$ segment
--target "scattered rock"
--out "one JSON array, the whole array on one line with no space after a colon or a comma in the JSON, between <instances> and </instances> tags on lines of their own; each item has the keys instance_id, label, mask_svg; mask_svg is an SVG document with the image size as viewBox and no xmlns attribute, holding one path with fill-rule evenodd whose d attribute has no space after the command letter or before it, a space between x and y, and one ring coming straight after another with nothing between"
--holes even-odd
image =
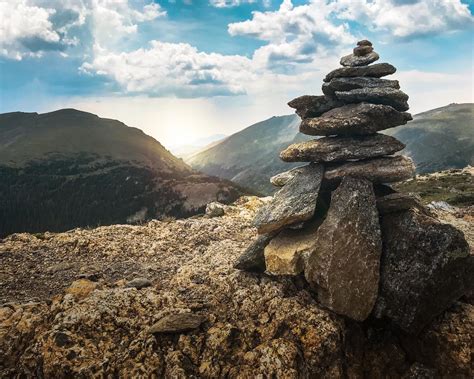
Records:
<instances>
[{"instance_id":1,"label":"scattered rock","mask_svg":"<svg viewBox=\"0 0 474 379\"><path fill-rule=\"evenodd\" d=\"M351 67L345 67L336 69L327 74L325 78L324 77L324 82L329 82L331 79L339 77L374 77L378 78L396 73L396 68L390 64L386 63L378 63L369 66Z\"/></svg>"},{"instance_id":2,"label":"scattered rock","mask_svg":"<svg viewBox=\"0 0 474 379\"><path fill-rule=\"evenodd\" d=\"M254 223L258 230L259 234L264 234L279 230L284 227L310 219L315 213L316 202L324 170L322 165L314 164L302 167L288 183L274 195L273 199L259 210L254 220Z\"/></svg>"},{"instance_id":3,"label":"scattered rock","mask_svg":"<svg viewBox=\"0 0 474 379\"><path fill-rule=\"evenodd\" d=\"M264 250L265 248L274 236L274 233L266 234L259 235L255 241L250 244L243 254L239 257L234 265L234 268L241 270L253 272L264 272L266 267L265 263Z\"/></svg>"},{"instance_id":4,"label":"scattered rock","mask_svg":"<svg viewBox=\"0 0 474 379\"><path fill-rule=\"evenodd\" d=\"M76 301L78 301L87 298L91 293L93 291L97 288L97 283L91 281L86 279L81 279L74 281L71 285L65 292L73 296Z\"/></svg>"},{"instance_id":5,"label":"scattered rock","mask_svg":"<svg viewBox=\"0 0 474 379\"><path fill-rule=\"evenodd\" d=\"M296 174L305 171L302 169L306 166L300 166L284 172L278 174L270 178L270 180L271 184L277 187L282 187L286 184L292 179L293 179Z\"/></svg>"},{"instance_id":6,"label":"scattered rock","mask_svg":"<svg viewBox=\"0 0 474 379\"><path fill-rule=\"evenodd\" d=\"M130 281L126 284L126 287L140 289L152 286L153 283L148 279L146 278L138 277L140 278L135 278Z\"/></svg>"},{"instance_id":7,"label":"scattered rock","mask_svg":"<svg viewBox=\"0 0 474 379\"><path fill-rule=\"evenodd\" d=\"M336 91L335 94L336 98L346 103L355 103L366 102L376 104L388 105L399 111L405 111L409 109L408 102L407 104L408 97L405 93L397 89L386 87L380 88L376 87L366 88L355 89L348 91Z\"/></svg>"},{"instance_id":8,"label":"scattered rock","mask_svg":"<svg viewBox=\"0 0 474 379\"><path fill-rule=\"evenodd\" d=\"M411 114L404 112L399 112L392 107L387 105L380 105L365 103L359 104L350 104L331 110L316 118L312 118L304 119L300 125L300 132L309 135L325 136L332 135L338 135L345 136L374 134L378 131L405 124L412 119Z\"/></svg>"},{"instance_id":9,"label":"scattered rock","mask_svg":"<svg viewBox=\"0 0 474 379\"><path fill-rule=\"evenodd\" d=\"M339 78L333 78L330 82L322 84L322 90L325 95L329 97L335 97L335 91L349 91L354 89L369 88L391 88L398 89L400 88L398 80L392 80L368 77L352 77L346 78L343 77Z\"/></svg>"},{"instance_id":10,"label":"scattered rock","mask_svg":"<svg viewBox=\"0 0 474 379\"><path fill-rule=\"evenodd\" d=\"M405 145L393 137L381 134L370 135L372 136L348 137L326 137L319 139L293 144L279 154L282 161L291 162L337 162L355 159L358 160L394 154L394 153L403 149Z\"/></svg>"},{"instance_id":11,"label":"scattered rock","mask_svg":"<svg viewBox=\"0 0 474 379\"><path fill-rule=\"evenodd\" d=\"M376 158L364 161L349 162L338 164L327 165L323 178L329 182L338 182L347 176L352 176L365 178L375 183L387 183L403 181L414 176L415 172L415 167L411 159L404 156L397 156L393 157L386 157Z\"/></svg>"},{"instance_id":12,"label":"scattered rock","mask_svg":"<svg viewBox=\"0 0 474 379\"><path fill-rule=\"evenodd\" d=\"M349 177L345 177L337 190L333 193L330 207L326 218L317 233L314 243L315 249L309 256L305 271L306 280L317 290L319 300L322 304L335 312L359 321L365 320L371 312L376 300L378 290L380 258L382 247L381 235L378 215L372 183L367 180Z\"/></svg>"},{"instance_id":13,"label":"scattered rock","mask_svg":"<svg viewBox=\"0 0 474 379\"><path fill-rule=\"evenodd\" d=\"M370 52L362 55L350 54L341 58L340 63L342 66L349 67L366 66L378 60L380 56L374 51ZM361 49L356 52L361 53ZM364 50L368 50L365 47Z\"/></svg>"},{"instance_id":14,"label":"scattered rock","mask_svg":"<svg viewBox=\"0 0 474 379\"><path fill-rule=\"evenodd\" d=\"M371 46L357 46L357 47L353 49L353 54L357 56L363 56L368 54L372 52L373 51L373 47Z\"/></svg>"},{"instance_id":15,"label":"scattered rock","mask_svg":"<svg viewBox=\"0 0 474 379\"><path fill-rule=\"evenodd\" d=\"M212 202L208 204L207 203L205 214L209 217L220 217L224 215L225 213L225 209L223 204L216 202Z\"/></svg>"},{"instance_id":16,"label":"scattered rock","mask_svg":"<svg viewBox=\"0 0 474 379\"><path fill-rule=\"evenodd\" d=\"M182 333L190 331L198 328L203 323L204 319L201 315L196 314L192 313L177 313L166 316L162 318L157 322L151 326L148 332L151 334L165 334Z\"/></svg>"},{"instance_id":17,"label":"scattered rock","mask_svg":"<svg viewBox=\"0 0 474 379\"><path fill-rule=\"evenodd\" d=\"M294 230L288 229L281 232L269 242L264 252L266 267L266 272L273 275L297 275L303 272L305 262L310 254L314 249L315 237L317 230L321 223L321 219L318 219L306 225L302 229Z\"/></svg>"},{"instance_id":18,"label":"scattered rock","mask_svg":"<svg viewBox=\"0 0 474 379\"><path fill-rule=\"evenodd\" d=\"M316 117L332 109L343 105L343 103L337 100L331 99L325 96L312 96L307 95L296 98L288 103L289 107L296 109L296 113L303 119L310 117Z\"/></svg>"},{"instance_id":19,"label":"scattered rock","mask_svg":"<svg viewBox=\"0 0 474 379\"><path fill-rule=\"evenodd\" d=\"M456 208L452 206L448 203L444 201L433 201L428 204L428 208L435 210L440 210L446 212L454 213L458 210Z\"/></svg>"},{"instance_id":20,"label":"scattered rock","mask_svg":"<svg viewBox=\"0 0 474 379\"><path fill-rule=\"evenodd\" d=\"M420 209L424 209L420 198L412 194L407 194L395 192L381 197L377 197L377 208L380 214L385 214L403 211L408 210L413 208Z\"/></svg>"},{"instance_id":21,"label":"scattered rock","mask_svg":"<svg viewBox=\"0 0 474 379\"><path fill-rule=\"evenodd\" d=\"M433 218L412 210L403 212L383 215L381 224L384 241L384 246L381 270L381 280L379 297L374 312L377 318L386 317L408 333L417 333L439 314L459 298L473 289L474 256L470 254L469 246L461 232L450 225L442 224Z\"/></svg>"}]
</instances>

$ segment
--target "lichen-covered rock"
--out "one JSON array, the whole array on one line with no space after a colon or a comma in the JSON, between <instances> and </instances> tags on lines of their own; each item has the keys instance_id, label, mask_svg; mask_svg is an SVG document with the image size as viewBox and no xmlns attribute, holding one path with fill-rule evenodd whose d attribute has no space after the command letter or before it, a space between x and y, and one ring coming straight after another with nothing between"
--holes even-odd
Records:
<instances>
[{"instance_id":1,"label":"lichen-covered rock","mask_svg":"<svg viewBox=\"0 0 474 379\"><path fill-rule=\"evenodd\" d=\"M316 117L334 108L344 105L344 103L337 100L332 99L325 96L315 96L306 95L293 99L287 104L292 108L296 109L296 113L303 119L310 117Z\"/></svg>"},{"instance_id":2,"label":"lichen-covered rock","mask_svg":"<svg viewBox=\"0 0 474 379\"><path fill-rule=\"evenodd\" d=\"M265 248L275 235L273 232L268 234L263 234L258 236L255 241L254 240L240 257L239 257L233 267L241 270L253 272L265 272L265 263L264 250Z\"/></svg>"},{"instance_id":3,"label":"lichen-covered rock","mask_svg":"<svg viewBox=\"0 0 474 379\"><path fill-rule=\"evenodd\" d=\"M300 125L300 132L310 135L319 135L323 136L334 135L342 135L346 136L374 134L378 131L405 124L412 119L409 113L399 112L392 107L385 105L380 105L365 103L353 104L343 106L325 113L319 117L304 119Z\"/></svg>"},{"instance_id":4,"label":"lichen-covered rock","mask_svg":"<svg viewBox=\"0 0 474 379\"><path fill-rule=\"evenodd\" d=\"M203 323L204 319L201 315L190 312L182 312L180 313L170 314L162 318L152 325L148 331L148 333L153 334L165 334L182 333L190 331L198 328Z\"/></svg>"},{"instance_id":5,"label":"lichen-covered rock","mask_svg":"<svg viewBox=\"0 0 474 379\"><path fill-rule=\"evenodd\" d=\"M409 109L408 100L408 95L400 90L388 87L375 87L369 88L354 89L349 91L335 91L335 97L345 103L355 103L366 102L376 104L388 105L402 112Z\"/></svg>"},{"instance_id":6,"label":"lichen-covered rock","mask_svg":"<svg viewBox=\"0 0 474 379\"><path fill-rule=\"evenodd\" d=\"M322 90L324 94L330 97L335 97L335 91L349 91L354 89L369 88L391 88L398 89L400 88L398 80L390 80L377 78L365 77L350 77L346 78L342 77L333 79L327 83L323 83Z\"/></svg>"},{"instance_id":7,"label":"lichen-covered rock","mask_svg":"<svg viewBox=\"0 0 474 379\"><path fill-rule=\"evenodd\" d=\"M318 195L324 171L322 165L312 164L303 167L300 171L296 172L295 177L276 193L271 201L260 209L255 217L254 224L257 228L259 233L263 234L277 231L286 226L299 223L310 219L314 214Z\"/></svg>"},{"instance_id":8,"label":"lichen-covered rock","mask_svg":"<svg viewBox=\"0 0 474 379\"><path fill-rule=\"evenodd\" d=\"M398 212L408 210L414 208L421 210L423 209L420 198L412 194L408 194L395 192L381 197L377 197L377 208L380 214L384 214Z\"/></svg>"},{"instance_id":9,"label":"lichen-covered rock","mask_svg":"<svg viewBox=\"0 0 474 379\"><path fill-rule=\"evenodd\" d=\"M371 51L365 54L360 54L362 49L358 49L356 54L350 54L345 56L341 58L340 63L342 66L349 67L366 66L378 60L379 56L375 51ZM369 49L364 49L367 50Z\"/></svg>"},{"instance_id":10,"label":"lichen-covered rock","mask_svg":"<svg viewBox=\"0 0 474 379\"><path fill-rule=\"evenodd\" d=\"M270 180L271 184L277 187L282 187L291 180L293 179L298 172L302 172L304 166L299 166L301 167L296 167L290 170L277 174L270 178Z\"/></svg>"},{"instance_id":11,"label":"lichen-covered rock","mask_svg":"<svg viewBox=\"0 0 474 379\"><path fill-rule=\"evenodd\" d=\"M207 204L205 212L208 217L220 217L224 215L225 213L225 205L217 202L212 202L208 204Z\"/></svg>"},{"instance_id":12,"label":"lichen-covered rock","mask_svg":"<svg viewBox=\"0 0 474 379\"><path fill-rule=\"evenodd\" d=\"M378 291L380 259L382 244L378 215L372 183L364 179L346 177L332 196L331 204L326 218L316 233L315 249L310 253L305 270L305 276L307 280L317 291L319 300L322 304L335 312L359 321L365 320L370 314L375 303Z\"/></svg>"},{"instance_id":13,"label":"lichen-covered rock","mask_svg":"<svg viewBox=\"0 0 474 379\"><path fill-rule=\"evenodd\" d=\"M336 69L327 74L325 78L324 77L324 82L329 82L331 79L339 77L373 77L378 78L396 73L396 68L390 64L386 63L378 63L369 66L351 67L345 67Z\"/></svg>"},{"instance_id":14,"label":"lichen-covered rock","mask_svg":"<svg viewBox=\"0 0 474 379\"><path fill-rule=\"evenodd\" d=\"M389 183L402 181L413 177L415 173L415 167L411 159L404 156L396 156L394 157L386 157L376 158L364 161L349 162L345 163L328 165L324 175L324 179L329 182L334 183L338 182L347 176L352 176L365 178L375 183Z\"/></svg>"},{"instance_id":15,"label":"lichen-covered rock","mask_svg":"<svg viewBox=\"0 0 474 379\"><path fill-rule=\"evenodd\" d=\"M380 292L374 312L375 316L379 318L386 317L405 331L411 333L417 333L440 313L447 308L455 301L474 288L474 256L470 254L470 248L462 233L450 225L443 224L433 218L412 210L403 212L386 214L382 218L382 231L384 242L381 275Z\"/></svg>"},{"instance_id":16,"label":"lichen-covered rock","mask_svg":"<svg viewBox=\"0 0 474 379\"><path fill-rule=\"evenodd\" d=\"M283 161L290 162L337 162L349 160L358 160L393 154L403 149L405 145L393 137L381 134L374 134L376 135L353 137L326 137L319 139L293 144L280 153L280 157Z\"/></svg>"}]
</instances>

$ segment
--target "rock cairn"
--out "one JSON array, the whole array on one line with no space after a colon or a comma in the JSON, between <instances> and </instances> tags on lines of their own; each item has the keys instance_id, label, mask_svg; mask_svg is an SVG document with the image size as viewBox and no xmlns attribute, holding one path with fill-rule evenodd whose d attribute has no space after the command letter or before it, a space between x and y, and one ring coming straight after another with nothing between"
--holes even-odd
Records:
<instances>
[{"instance_id":1,"label":"rock cairn","mask_svg":"<svg viewBox=\"0 0 474 379\"><path fill-rule=\"evenodd\" d=\"M303 275L322 305L339 314L361 321L370 317L388 320L406 332L417 333L437 315L466 293L473 290L474 260L463 234L452 226L442 224L422 206L416 197L395 192L389 184L414 177L415 169L413 162L403 155L394 155L406 146L393 137L376 132L408 123L412 118L408 111L408 96L400 90L399 81L381 78L396 72L395 67L387 63L371 64L379 59L369 40L357 42L353 53L342 58L340 62L343 67L332 71L325 77L321 96L301 96L288 103L301 118L300 132L321 138L291 145L279 155L285 162L310 162L305 165L277 175L271 179L272 184L281 188L267 204L261 208L253 221L260 235L235 264L237 268L250 271L264 271L271 275Z\"/></svg>"}]
</instances>

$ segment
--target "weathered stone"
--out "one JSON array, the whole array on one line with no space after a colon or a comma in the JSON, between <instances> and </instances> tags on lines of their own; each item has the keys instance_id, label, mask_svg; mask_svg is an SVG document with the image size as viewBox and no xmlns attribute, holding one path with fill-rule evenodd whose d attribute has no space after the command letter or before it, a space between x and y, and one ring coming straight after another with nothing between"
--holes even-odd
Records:
<instances>
[{"instance_id":1,"label":"weathered stone","mask_svg":"<svg viewBox=\"0 0 474 379\"><path fill-rule=\"evenodd\" d=\"M390 64L386 63L378 63L369 66L351 67L345 67L336 69L327 74L325 78L324 77L324 82L328 82L332 79L338 77L374 77L378 78L396 73L396 68Z\"/></svg>"},{"instance_id":2,"label":"weathered stone","mask_svg":"<svg viewBox=\"0 0 474 379\"><path fill-rule=\"evenodd\" d=\"M384 244L381 271L380 293L373 314L378 318L389 318L395 324L407 332L416 334L439 314L451 305L456 300L473 289L474 285L474 256L470 254L470 248L462 233L451 225L443 224L431 217L419 213L413 210L384 215L381 222Z\"/></svg>"},{"instance_id":3,"label":"weathered stone","mask_svg":"<svg viewBox=\"0 0 474 379\"><path fill-rule=\"evenodd\" d=\"M337 100L331 99L324 96L315 96L305 95L294 99L288 103L289 107L296 109L296 113L303 119L310 117L316 117L330 110L338 107L344 105L344 103Z\"/></svg>"},{"instance_id":4,"label":"weathered stone","mask_svg":"<svg viewBox=\"0 0 474 379\"><path fill-rule=\"evenodd\" d=\"M352 137L326 137L309 141L293 144L280 153L280 157L283 161L290 162L337 162L355 159L364 159L393 154L403 149L405 145L393 137L381 134L374 134L376 135Z\"/></svg>"},{"instance_id":5,"label":"weathered stone","mask_svg":"<svg viewBox=\"0 0 474 379\"><path fill-rule=\"evenodd\" d=\"M267 273L274 275L297 275L303 272L305 263L312 250L314 249L315 237L317 230L321 223L321 219L317 219L298 230L282 230L266 247L264 253Z\"/></svg>"},{"instance_id":6,"label":"weathered stone","mask_svg":"<svg viewBox=\"0 0 474 379\"><path fill-rule=\"evenodd\" d=\"M325 306L337 313L342 314L359 321L365 320L372 311L378 292L380 258L382 247L381 234L379 224L379 220L372 183L366 180L358 178L346 177L338 188L333 194L330 207L326 219L318 230L314 244L315 248L308 259L305 271L305 276L309 283L317 290L319 301Z\"/></svg>"},{"instance_id":7,"label":"weathered stone","mask_svg":"<svg viewBox=\"0 0 474 379\"><path fill-rule=\"evenodd\" d=\"M379 55L374 51L373 51L364 55L360 55L350 54L341 58L340 63L343 66L347 67L351 67L366 66L378 60L379 59Z\"/></svg>"},{"instance_id":8,"label":"weathered stone","mask_svg":"<svg viewBox=\"0 0 474 379\"><path fill-rule=\"evenodd\" d=\"M324 175L324 180L331 182L338 182L347 176L353 176L365 178L375 183L389 183L401 181L408 179L414 176L415 172L415 167L412 160L404 156L397 156L395 157L384 157L372 159L364 161L350 162L340 164L328 165Z\"/></svg>"},{"instance_id":9,"label":"weathered stone","mask_svg":"<svg viewBox=\"0 0 474 379\"><path fill-rule=\"evenodd\" d=\"M322 88L323 93L327 96L331 97L335 97L335 91L349 91L354 89L369 88L391 88L398 89L400 88L398 80L392 80L376 78L366 77L353 77L351 78L335 78L327 83L323 83Z\"/></svg>"},{"instance_id":10,"label":"weathered stone","mask_svg":"<svg viewBox=\"0 0 474 379\"><path fill-rule=\"evenodd\" d=\"M377 198L377 208L380 214L385 214L397 212L404 211L414 208L419 210L423 209L420 198L412 194L408 194L395 192L395 193L390 194Z\"/></svg>"},{"instance_id":11,"label":"weathered stone","mask_svg":"<svg viewBox=\"0 0 474 379\"><path fill-rule=\"evenodd\" d=\"M145 278L134 278L133 280L129 281L126 285L126 287L140 289L152 286L152 282L149 279Z\"/></svg>"},{"instance_id":12,"label":"weathered stone","mask_svg":"<svg viewBox=\"0 0 474 379\"><path fill-rule=\"evenodd\" d=\"M257 227L259 234L267 233L278 230L286 226L308 220L314 215L317 198L323 175L324 170L322 165L309 165L303 167L285 186L276 193L271 201L260 209L254 220L254 225Z\"/></svg>"},{"instance_id":13,"label":"weathered stone","mask_svg":"<svg viewBox=\"0 0 474 379\"><path fill-rule=\"evenodd\" d=\"M409 96L400 90L392 88L381 88L375 87L373 88L365 88L355 89L348 91L336 91L335 94L336 98L347 103L355 103L366 102L376 104L380 104L392 106L394 108L399 111L405 111L409 109L409 106L407 102Z\"/></svg>"},{"instance_id":14,"label":"weathered stone","mask_svg":"<svg viewBox=\"0 0 474 379\"><path fill-rule=\"evenodd\" d=\"M368 40L364 39L366 40L362 40L357 42L357 46L372 46L372 43Z\"/></svg>"},{"instance_id":15,"label":"weathered stone","mask_svg":"<svg viewBox=\"0 0 474 379\"><path fill-rule=\"evenodd\" d=\"M373 47L371 46L359 46L353 49L353 54L357 56L362 56L370 53L373 51Z\"/></svg>"},{"instance_id":16,"label":"weathered stone","mask_svg":"<svg viewBox=\"0 0 474 379\"><path fill-rule=\"evenodd\" d=\"M299 166L301 167L296 167L292 169L278 174L270 178L270 180L271 184L277 187L282 187L295 177L295 175L299 172L303 171L304 166Z\"/></svg>"},{"instance_id":17,"label":"weathered stone","mask_svg":"<svg viewBox=\"0 0 474 379\"><path fill-rule=\"evenodd\" d=\"M378 131L405 124L412 119L409 113L402 113L387 105L381 105L362 103L360 104L350 104L327 112L319 117L304 119L300 125L300 132L309 135L320 135L324 136L331 135L341 135L345 136L374 134Z\"/></svg>"},{"instance_id":18,"label":"weathered stone","mask_svg":"<svg viewBox=\"0 0 474 379\"><path fill-rule=\"evenodd\" d=\"M149 332L150 334L173 333L181 333L189 331L196 329L201 325L204 320L202 316L192 313L179 313L175 314L172 314L164 317L150 327Z\"/></svg>"},{"instance_id":19,"label":"weathered stone","mask_svg":"<svg viewBox=\"0 0 474 379\"><path fill-rule=\"evenodd\" d=\"M253 272L265 272L265 263L264 250L275 234L267 234L259 235L255 241L251 243L245 251L238 259L234 265L234 268L241 270Z\"/></svg>"},{"instance_id":20,"label":"weathered stone","mask_svg":"<svg viewBox=\"0 0 474 379\"><path fill-rule=\"evenodd\" d=\"M225 213L224 205L218 202L210 202L212 203L207 204L205 212L208 217L220 217L224 215Z\"/></svg>"}]
</instances>

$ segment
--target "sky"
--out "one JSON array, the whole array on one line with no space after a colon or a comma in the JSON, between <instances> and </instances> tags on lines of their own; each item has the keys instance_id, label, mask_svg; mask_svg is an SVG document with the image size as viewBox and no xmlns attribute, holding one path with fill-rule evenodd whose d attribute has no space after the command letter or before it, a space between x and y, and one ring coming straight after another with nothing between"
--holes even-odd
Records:
<instances>
[{"instance_id":1,"label":"sky","mask_svg":"<svg viewBox=\"0 0 474 379\"><path fill-rule=\"evenodd\" d=\"M0 0L0 113L18 111L43 113L62 108L74 108L123 121L128 125L140 128L170 148L190 144L195 140L214 134L231 134L254 123L276 115L292 114L286 103L293 98L305 94L321 94L322 79L326 73L338 67L340 57L349 54L357 41L366 38L372 41L383 62L390 62L399 69L393 77L410 97L409 103L413 114L455 102L473 102L474 20L474 0L143 0Z\"/></svg>"}]
</instances>

